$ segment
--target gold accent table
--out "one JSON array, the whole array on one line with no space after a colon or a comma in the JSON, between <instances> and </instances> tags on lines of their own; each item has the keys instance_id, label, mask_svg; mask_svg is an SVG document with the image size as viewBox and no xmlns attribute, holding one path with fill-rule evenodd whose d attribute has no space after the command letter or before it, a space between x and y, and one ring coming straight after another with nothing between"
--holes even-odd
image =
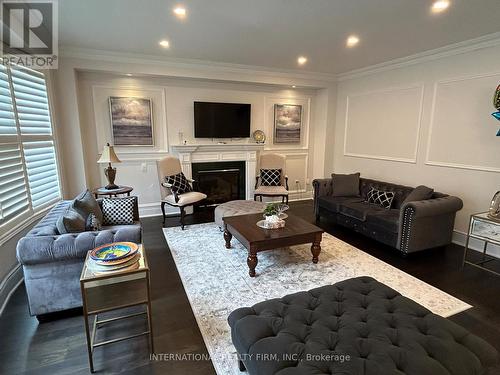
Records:
<instances>
[{"instance_id":1,"label":"gold accent table","mask_svg":"<svg viewBox=\"0 0 500 375\"><path fill-rule=\"evenodd\" d=\"M107 274L96 274L88 267L90 256L88 251L80 279L83 307L90 371L94 373L93 352L94 348L144 335L149 335L150 352L154 353L150 288L150 272L144 247L139 245L140 260L138 269L119 271ZM104 341L96 342L96 332L100 325L123 319L134 317L140 315L147 315L148 330L140 333ZM105 312L139 305L146 305L145 311L102 320L98 320L98 315ZM92 329L89 323L89 315L94 315Z\"/></svg>"},{"instance_id":2,"label":"gold accent table","mask_svg":"<svg viewBox=\"0 0 500 375\"><path fill-rule=\"evenodd\" d=\"M500 276L500 273L485 267L484 264L500 260L486 253L488 244L491 243L496 245L500 245L500 221L494 219L489 217L487 212L472 214L470 217L469 227L465 244L462 268L466 264L473 266ZM467 259L467 255L469 248L469 243L471 238L482 240L484 243L482 255L482 259L477 262L472 262Z\"/></svg>"}]
</instances>

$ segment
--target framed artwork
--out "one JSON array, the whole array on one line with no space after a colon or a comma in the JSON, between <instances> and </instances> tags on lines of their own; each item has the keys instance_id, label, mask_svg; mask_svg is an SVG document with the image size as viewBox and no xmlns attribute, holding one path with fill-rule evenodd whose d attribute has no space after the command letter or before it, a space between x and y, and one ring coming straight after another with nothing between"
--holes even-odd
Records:
<instances>
[{"instance_id":1,"label":"framed artwork","mask_svg":"<svg viewBox=\"0 0 500 375\"><path fill-rule=\"evenodd\" d=\"M152 111L152 101L148 98L126 97L109 97L111 123L112 133L114 145L119 146L154 146Z\"/></svg>"},{"instance_id":2,"label":"framed artwork","mask_svg":"<svg viewBox=\"0 0 500 375\"><path fill-rule=\"evenodd\" d=\"M302 105L280 104L274 104L274 138L273 142L276 144L296 144L300 143L301 139L302 115Z\"/></svg>"}]
</instances>

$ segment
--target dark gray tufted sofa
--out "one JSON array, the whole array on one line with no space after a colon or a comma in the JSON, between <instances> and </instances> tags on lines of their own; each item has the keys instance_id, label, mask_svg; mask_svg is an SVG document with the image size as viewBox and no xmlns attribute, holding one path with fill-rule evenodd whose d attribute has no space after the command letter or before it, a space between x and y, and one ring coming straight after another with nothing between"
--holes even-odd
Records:
<instances>
[{"instance_id":1,"label":"dark gray tufted sofa","mask_svg":"<svg viewBox=\"0 0 500 375\"><path fill-rule=\"evenodd\" d=\"M71 200L62 201L58 204L24 237L17 243L17 257L23 268L25 284L28 296L30 314L38 316L49 313L82 306L81 294L79 280L85 257L88 251L100 245L120 241L126 241L140 243L142 235L142 228L139 220L138 207L136 198L134 213L135 224L131 225L104 226L101 231L90 231L78 233L60 234L55 226L58 219L72 202Z\"/></svg>"},{"instance_id":2,"label":"dark gray tufted sofa","mask_svg":"<svg viewBox=\"0 0 500 375\"><path fill-rule=\"evenodd\" d=\"M403 203L406 197L413 191L412 187L404 186L370 179L360 178L360 197L336 197L332 196L333 179L317 179L313 181L314 193L314 208L317 221L323 216L327 217L335 223L349 228L355 231L399 250L405 255L409 253L446 245L451 243L456 212L462 208L463 203L460 198L440 193L435 191L431 199ZM365 203L366 196L371 187L382 190L395 192L392 208L388 209Z\"/></svg>"},{"instance_id":3,"label":"dark gray tufted sofa","mask_svg":"<svg viewBox=\"0 0 500 375\"><path fill-rule=\"evenodd\" d=\"M250 308L240 308L231 313L229 319L233 343L249 375L305 375L314 374L359 375L475 375L486 374L488 368L496 365L498 353L492 346L453 322L437 315L385 285L369 277L358 277L327 286L259 303Z\"/></svg>"}]
</instances>

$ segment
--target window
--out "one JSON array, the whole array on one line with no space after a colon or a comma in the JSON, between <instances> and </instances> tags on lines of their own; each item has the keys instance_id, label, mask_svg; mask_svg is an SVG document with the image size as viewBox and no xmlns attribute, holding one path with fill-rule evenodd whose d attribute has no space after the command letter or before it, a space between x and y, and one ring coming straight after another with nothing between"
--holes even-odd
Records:
<instances>
[{"instance_id":1,"label":"window","mask_svg":"<svg viewBox=\"0 0 500 375\"><path fill-rule=\"evenodd\" d=\"M44 74L33 70L21 67L6 67L0 64L0 223L1 233L7 227L12 227L20 221L27 218L46 208L60 199L61 195L51 118L48 99L46 82Z\"/></svg>"}]
</instances>

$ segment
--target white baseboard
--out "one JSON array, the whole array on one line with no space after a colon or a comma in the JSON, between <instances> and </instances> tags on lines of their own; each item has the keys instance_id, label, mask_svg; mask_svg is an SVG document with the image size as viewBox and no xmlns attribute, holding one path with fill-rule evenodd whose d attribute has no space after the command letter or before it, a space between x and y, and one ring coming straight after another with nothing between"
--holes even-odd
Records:
<instances>
[{"instance_id":1,"label":"white baseboard","mask_svg":"<svg viewBox=\"0 0 500 375\"><path fill-rule=\"evenodd\" d=\"M452 240L452 242L456 244L461 246L465 246L466 238L466 234L460 231L454 230ZM469 249L481 252L483 252L484 241L473 238L471 238L469 242ZM487 254L495 257L500 258L500 246L498 246L493 244L489 244L487 250Z\"/></svg>"},{"instance_id":2,"label":"white baseboard","mask_svg":"<svg viewBox=\"0 0 500 375\"><path fill-rule=\"evenodd\" d=\"M0 316L1 316L10 298L17 288L23 281L23 275L22 268L19 263L14 269L10 271L8 275L4 278L0 284Z\"/></svg>"}]
</instances>

